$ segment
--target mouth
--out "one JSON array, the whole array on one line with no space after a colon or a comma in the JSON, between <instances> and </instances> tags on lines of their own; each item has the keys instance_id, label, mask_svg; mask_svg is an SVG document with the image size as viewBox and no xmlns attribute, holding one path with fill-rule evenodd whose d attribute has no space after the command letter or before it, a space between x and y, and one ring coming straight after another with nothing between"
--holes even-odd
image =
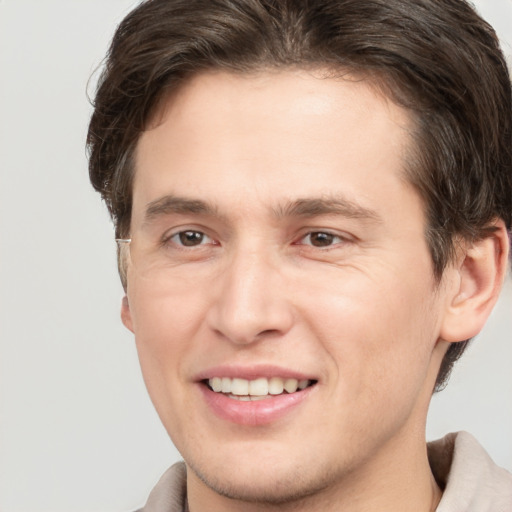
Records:
<instances>
[{"instance_id":1,"label":"mouth","mask_svg":"<svg viewBox=\"0 0 512 512\"><path fill-rule=\"evenodd\" d=\"M277 422L288 421L300 414L308 414L307 404L316 404L315 396L319 396L321 388L319 380L313 375L309 375L279 366L262 364L253 366L223 365L209 368L198 374L194 380L206 406L207 414L211 413L223 422L250 427L275 425Z\"/></svg>"},{"instance_id":2,"label":"mouth","mask_svg":"<svg viewBox=\"0 0 512 512\"><path fill-rule=\"evenodd\" d=\"M314 380L277 377L262 377L251 380L240 378L233 378L216 376L202 381L205 386L215 393L221 394L233 400L244 401L256 401L275 398L279 396L297 394L315 385L318 381Z\"/></svg>"}]
</instances>

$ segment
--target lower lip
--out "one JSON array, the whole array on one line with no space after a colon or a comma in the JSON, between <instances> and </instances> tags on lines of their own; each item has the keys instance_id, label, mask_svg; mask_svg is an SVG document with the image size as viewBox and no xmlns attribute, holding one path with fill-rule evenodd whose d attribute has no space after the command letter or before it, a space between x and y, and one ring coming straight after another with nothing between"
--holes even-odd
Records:
<instances>
[{"instance_id":1,"label":"lower lip","mask_svg":"<svg viewBox=\"0 0 512 512\"><path fill-rule=\"evenodd\" d=\"M239 425L256 426L270 424L282 418L298 408L311 393L315 385L294 393L277 395L264 399L253 401L241 401L236 399L230 398L224 394L212 391L209 387L202 383L199 386L206 402L216 416L222 419Z\"/></svg>"}]
</instances>

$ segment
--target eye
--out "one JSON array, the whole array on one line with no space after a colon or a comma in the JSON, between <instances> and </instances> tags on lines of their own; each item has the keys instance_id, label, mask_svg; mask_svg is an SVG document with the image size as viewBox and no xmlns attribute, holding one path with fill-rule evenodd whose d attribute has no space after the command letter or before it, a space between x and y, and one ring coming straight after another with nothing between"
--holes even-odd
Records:
<instances>
[{"instance_id":1,"label":"eye","mask_svg":"<svg viewBox=\"0 0 512 512\"><path fill-rule=\"evenodd\" d=\"M318 232L311 232L309 233L301 239L301 243L314 247L322 248L325 247L329 247L341 243L345 241L342 237L328 232L316 231Z\"/></svg>"},{"instance_id":2,"label":"eye","mask_svg":"<svg viewBox=\"0 0 512 512\"><path fill-rule=\"evenodd\" d=\"M213 241L209 236L204 233L200 231L194 230L185 230L174 234L167 239L168 242L171 242L179 246L188 247L194 247L212 243Z\"/></svg>"}]
</instances>

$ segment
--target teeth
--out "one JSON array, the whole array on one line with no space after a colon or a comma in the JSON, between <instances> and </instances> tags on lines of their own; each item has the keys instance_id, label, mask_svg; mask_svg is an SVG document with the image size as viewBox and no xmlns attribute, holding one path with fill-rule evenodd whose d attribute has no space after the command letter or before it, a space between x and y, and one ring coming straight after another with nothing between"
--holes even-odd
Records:
<instances>
[{"instance_id":1,"label":"teeth","mask_svg":"<svg viewBox=\"0 0 512 512\"><path fill-rule=\"evenodd\" d=\"M284 382L284 391L285 389L288 393L292 393L296 391L297 391L298 385L298 380L296 379L286 379Z\"/></svg>"},{"instance_id":2,"label":"teeth","mask_svg":"<svg viewBox=\"0 0 512 512\"><path fill-rule=\"evenodd\" d=\"M309 382L308 380L301 380L300 382L299 380L298 387L301 391L302 390L306 388L308 386Z\"/></svg>"},{"instance_id":3,"label":"teeth","mask_svg":"<svg viewBox=\"0 0 512 512\"><path fill-rule=\"evenodd\" d=\"M236 378L235 377L232 381L231 388L231 393L234 395L248 395L249 393L249 381L244 379Z\"/></svg>"},{"instance_id":4,"label":"teeth","mask_svg":"<svg viewBox=\"0 0 512 512\"><path fill-rule=\"evenodd\" d=\"M274 395L282 394L284 389L284 380L278 377L272 377L269 381L269 394Z\"/></svg>"},{"instance_id":5,"label":"teeth","mask_svg":"<svg viewBox=\"0 0 512 512\"><path fill-rule=\"evenodd\" d=\"M267 395L269 390L269 384L267 378L260 378L255 380L249 381L248 387L250 395Z\"/></svg>"},{"instance_id":6,"label":"teeth","mask_svg":"<svg viewBox=\"0 0 512 512\"><path fill-rule=\"evenodd\" d=\"M284 379L279 377L265 378L259 378L251 381L239 378L218 377L210 378L208 382L213 391L227 394L234 398L245 401L252 400L257 400L265 397L268 395L278 395L284 392L291 393L304 389L310 384L310 380Z\"/></svg>"},{"instance_id":7,"label":"teeth","mask_svg":"<svg viewBox=\"0 0 512 512\"><path fill-rule=\"evenodd\" d=\"M242 395L238 396L238 395L229 394L228 396L233 399L235 399L241 401L256 401L265 399L269 396L268 395L262 396L258 396Z\"/></svg>"},{"instance_id":8,"label":"teeth","mask_svg":"<svg viewBox=\"0 0 512 512\"><path fill-rule=\"evenodd\" d=\"M231 391L231 379L229 378L224 377L221 381L221 389L222 393L230 393Z\"/></svg>"},{"instance_id":9,"label":"teeth","mask_svg":"<svg viewBox=\"0 0 512 512\"><path fill-rule=\"evenodd\" d=\"M210 379L210 385L215 392L221 392L222 390L222 379L218 377L217 377Z\"/></svg>"}]
</instances>

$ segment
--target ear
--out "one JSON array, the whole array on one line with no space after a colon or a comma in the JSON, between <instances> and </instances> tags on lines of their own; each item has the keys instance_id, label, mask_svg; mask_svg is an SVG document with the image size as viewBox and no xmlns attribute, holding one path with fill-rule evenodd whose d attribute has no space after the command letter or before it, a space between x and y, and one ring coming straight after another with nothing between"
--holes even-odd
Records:
<instances>
[{"instance_id":1,"label":"ear","mask_svg":"<svg viewBox=\"0 0 512 512\"><path fill-rule=\"evenodd\" d=\"M122 300L121 309L121 316L122 322L126 328L133 332L133 325L131 313L129 304L128 297L125 295Z\"/></svg>"},{"instance_id":2,"label":"ear","mask_svg":"<svg viewBox=\"0 0 512 512\"><path fill-rule=\"evenodd\" d=\"M448 306L444 316L440 334L441 339L450 342L456 342L466 340L475 336L481 331L497 300L505 277L508 263L508 254L510 244L506 227L502 219L493 223L494 231L484 238L467 244L458 260L458 266L454 268L455 276L453 283L453 290L450 294Z\"/></svg>"}]
</instances>

